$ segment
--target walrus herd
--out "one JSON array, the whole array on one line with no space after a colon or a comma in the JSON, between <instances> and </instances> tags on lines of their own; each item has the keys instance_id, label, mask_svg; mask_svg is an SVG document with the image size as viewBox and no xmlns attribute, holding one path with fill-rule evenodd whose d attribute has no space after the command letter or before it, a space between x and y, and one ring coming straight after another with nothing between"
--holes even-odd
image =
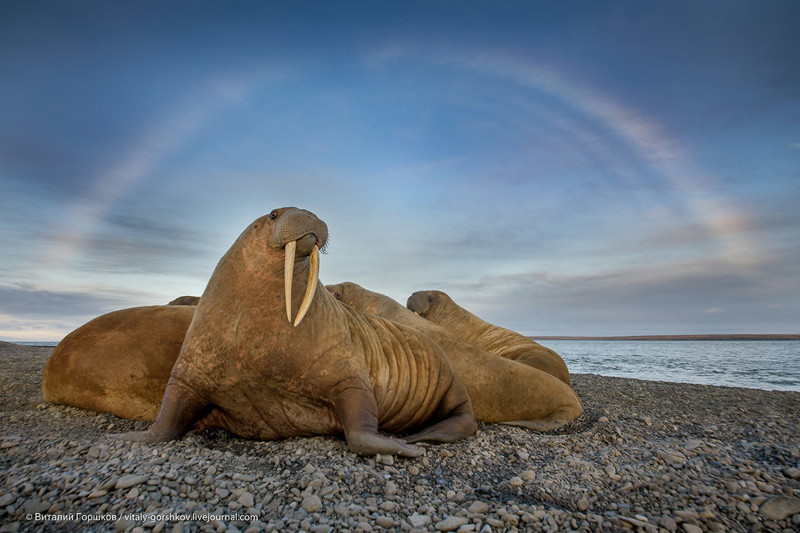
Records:
<instances>
[{"instance_id":1,"label":"walrus herd","mask_svg":"<svg viewBox=\"0 0 800 533\"><path fill-rule=\"evenodd\" d=\"M125 418L154 421L146 431L115 435L126 440L153 442L177 439L188 431L219 427L241 437L264 440L313 435L343 435L350 450L360 454L394 454L412 457L425 453L415 442L451 442L474 434L477 421L511 424L542 431L558 428L583 414L582 404L570 386L566 365L557 354L516 333L485 323L436 290L412 295L406 308L388 297L349 283L322 287L319 278L319 251L327 244L328 226L310 211L289 207L274 210L250 224L218 263L201 297L180 297L166 305L124 309L98 317L63 338L43 369L42 388L46 401L109 413ZM404 438L385 436L379 432L402 434Z\"/></svg>"}]
</instances>

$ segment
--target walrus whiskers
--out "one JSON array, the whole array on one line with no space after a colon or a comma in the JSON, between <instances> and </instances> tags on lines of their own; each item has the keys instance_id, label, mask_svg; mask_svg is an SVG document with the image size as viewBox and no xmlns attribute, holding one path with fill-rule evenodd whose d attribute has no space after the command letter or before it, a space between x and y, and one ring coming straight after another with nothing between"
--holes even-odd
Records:
<instances>
[{"instance_id":1,"label":"walrus whiskers","mask_svg":"<svg viewBox=\"0 0 800 533\"><path fill-rule=\"evenodd\" d=\"M315 293L319 275L319 248L315 243L310 255L310 263L307 287L297 316L294 321L293 325L296 326L300 324L309 309ZM293 277L293 271L297 241L290 241L285 246L284 286L285 290L285 303L288 321L292 322L291 309Z\"/></svg>"}]
</instances>

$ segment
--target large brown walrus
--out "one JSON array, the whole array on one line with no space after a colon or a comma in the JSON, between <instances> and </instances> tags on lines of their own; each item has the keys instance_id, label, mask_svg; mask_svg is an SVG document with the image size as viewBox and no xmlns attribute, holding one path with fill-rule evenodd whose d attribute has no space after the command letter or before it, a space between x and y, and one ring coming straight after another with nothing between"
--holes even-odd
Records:
<instances>
[{"instance_id":1,"label":"large brown walrus","mask_svg":"<svg viewBox=\"0 0 800 533\"><path fill-rule=\"evenodd\" d=\"M51 403L69 405L99 412L107 412L123 418L141 420L155 420L169 377L194 314L195 307L167 305L132 308L112 312L91 320L68 335L58 344L45 365L42 380L42 389L45 400Z\"/></svg>"},{"instance_id":2,"label":"large brown walrus","mask_svg":"<svg viewBox=\"0 0 800 533\"><path fill-rule=\"evenodd\" d=\"M407 308L428 320L444 328L461 339L482 349L508 359L515 360L541 370L556 377L568 385L570 384L570 376L566 365L563 360L557 353L514 331L494 325L481 319L457 304L444 292L436 290L414 292L407 301Z\"/></svg>"},{"instance_id":3,"label":"large brown walrus","mask_svg":"<svg viewBox=\"0 0 800 533\"><path fill-rule=\"evenodd\" d=\"M406 442L431 441L449 442L469 436L477 429L468 393L440 348L432 340L405 326L357 311L337 301L326 289L318 290L319 251L327 241L328 227L311 212L295 208L282 208L256 220L246 229L219 262L203 294L169 379L157 418L147 431L121 434L119 438L152 443L179 438L194 425L199 428L220 427L242 437L267 440L298 436L344 433L349 449L360 454L380 453L419 456L425 452L421 447L378 434L379 429L391 432L419 431ZM306 284L304 294L291 289ZM292 310L299 308L294 320Z\"/></svg>"},{"instance_id":4,"label":"large brown walrus","mask_svg":"<svg viewBox=\"0 0 800 533\"><path fill-rule=\"evenodd\" d=\"M469 393L476 419L486 422L511 424L541 431L555 429L580 416L584 412L580 400L570 387L555 377L540 370L490 353L459 339L443 328L419 316L389 297L366 289L354 283L346 282L326 287L339 300L359 310L409 326L426 335L439 345L450 360Z\"/></svg>"}]
</instances>

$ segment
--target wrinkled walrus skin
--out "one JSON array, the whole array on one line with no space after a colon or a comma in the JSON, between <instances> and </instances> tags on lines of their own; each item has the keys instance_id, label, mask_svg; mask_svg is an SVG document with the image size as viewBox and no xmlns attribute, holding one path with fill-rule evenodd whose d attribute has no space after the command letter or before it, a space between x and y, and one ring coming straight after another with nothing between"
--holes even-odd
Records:
<instances>
[{"instance_id":1,"label":"wrinkled walrus skin","mask_svg":"<svg viewBox=\"0 0 800 533\"><path fill-rule=\"evenodd\" d=\"M152 443L179 438L198 420L197 428L220 427L242 437L265 440L299 436L343 433L351 451L363 454L381 453L420 456L425 449L378 434L378 429L393 432L420 431L407 440L451 442L471 435L477 428L468 393L439 347L431 340L409 328L355 310L337 301L318 281L319 250L327 243L327 226L312 213L296 208L282 208L254 221L241 235L219 262L201 298L170 377L156 421L147 431L118 434L119 438ZM305 285L305 294L291 289Z\"/></svg>"},{"instance_id":2,"label":"wrinkled walrus skin","mask_svg":"<svg viewBox=\"0 0 800 533\"><path fill-rule=\"evenodd\" d=\"M42 389L45 400L51 403L74 406L98 412L107 412L123 418L155 421L171 370L177 358L185 336L194 315L195 306L150 306L119 310L97 317L69 334L58 344L45 365L42 380Z\"/></svg>"},{"instance_id":3,"label":"wrinkled walrus skin","mask_svg":"<svg viewBox=\"0 0 800 533\"><path fill-rule=\"evenodd\" d=\"M443 328L417 315L389 297L366 289L354 283L347 282L325 286L337 299L359 310L397 322L413 328L429 337L441 347L465 385L469 393L476 419L491 423L503 423L540 431L553 430L579 417L583 412L583 407L578 397L570 387L555 377L540 370L480 349L459 339Z\"/></svg>"},{"instance_id":4,"label":"wrinkled walrus skin","mask_svg":"<svg viewBox=\"0 0 800 533\"><path fill-rule=\"evenodd\" d=\"M408 299L407 308L428 320L444 328L461 339L482 349L508 359L515 360L541 370L556 377L568 385L571 383L567 367L563 360L557 353L514 331L494 325L481 319L458 305L445 292L434 290L414 292Z\"/></svg>"}]
</instances>

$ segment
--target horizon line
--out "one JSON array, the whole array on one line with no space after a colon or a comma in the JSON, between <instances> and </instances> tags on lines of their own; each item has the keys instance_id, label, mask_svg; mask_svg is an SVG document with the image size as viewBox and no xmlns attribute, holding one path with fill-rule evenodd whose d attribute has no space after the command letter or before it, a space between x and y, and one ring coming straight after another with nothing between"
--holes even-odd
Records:
<instances>
[{"instance_id":1,"label":"horizon line","mask_svg":"<svg viewBox=\"0 0 800 533\"><path fill-rule=\"evenodd\" d=\"M606 336L544 336L528 335L529 338L536 340L800 340L800 334L672 334L670 335L628 335Z\"/></svg>"}]
</instances>

